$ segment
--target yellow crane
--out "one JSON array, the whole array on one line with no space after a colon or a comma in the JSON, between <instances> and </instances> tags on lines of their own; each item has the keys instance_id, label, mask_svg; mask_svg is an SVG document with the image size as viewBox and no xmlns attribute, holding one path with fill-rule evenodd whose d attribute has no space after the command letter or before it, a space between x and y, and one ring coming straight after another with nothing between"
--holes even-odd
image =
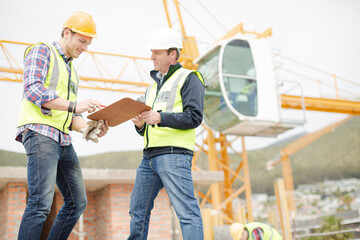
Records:
<instances>
[{"instance_id":1,"label":"yellow crane","mask_svg":"<svg viewBox=\"0 0 360 240\"><path fill-rule=\"evenodd\" d=\"M248 221L253 221L251 199L251 188L249 170L244 136L254 136L258 134L242 132L233 137L231 130L225 131L214 131L211 125L203 124L203 130L199 135L206 136L201 144L197 144L198 150L193 159L193 171L202 170L198 164L201 153L207 154L209 171L224 171L224 182L214 184L205 192L197 191L202 200L199 206L203 207L208 201L222 216L220 224L224 221L231 224L235 219L233 209L232 200L245 193L246 203L246 217ZM149 58L131 56L113 53L108 53L92 51L88 51L77 68L80 74L80 87L90 89L117 91L138 94L143 94L149 83L146 79L147 73L144 66L150 63ZM279 96L282 109L301 109L317 111L343 113L354 115L360 115L360 101L351 101L340 98L341 89L337 87L338 76L333 75L334 83L334 88L337 94L337 98L333 99L322 97L317 98L286 94ZM22 82L22 69L14 57L11 50L14 45L23 49L32 43L4 40L0 40L0 46L7 63L2 63L0 67L0 81L7 81ZM187 36L181 14L179 1L173 0L176 10L178 19L183 37L183 43L184 47L180 61L185 68L198 69L200 62L193 62L200 57L195 37ZM231 39L240 33L244 35L248 34L253 35L255 39L262 39L270 37L273 29L269 28L261 33L245 30L243 24L240 23L218 40L219 43ZM275 135L290 128L275 124L268 132L264 131L257 136L270 135ZM227 151L230 150L241 157L241 161L235 169L230 167L231 160ZM93 72L92 75L83 75L80 70L91 61L97 72ZM228 107L234 109L229 97L216 96L220 92L215 92L217 103L221 104L224 100ZM115 69L110 69L108 64L103 64L103 61L110 61L114 62L121 58L122 66L116 65ZM168 9L167 1L163 0L164 7L169 27L173 27ZM134 70L139 75L130 79L124 79L125 71ZM233 145L240 137L242 144L241 154ZM238 124L243 129L249 129L251 121L244 121ZM241 187L234 189L234 185L235 181L241 181ZM223 44L219 49L227 48ZM357 87L360 84L354 83Z\"/></svg>"}]
</instances>

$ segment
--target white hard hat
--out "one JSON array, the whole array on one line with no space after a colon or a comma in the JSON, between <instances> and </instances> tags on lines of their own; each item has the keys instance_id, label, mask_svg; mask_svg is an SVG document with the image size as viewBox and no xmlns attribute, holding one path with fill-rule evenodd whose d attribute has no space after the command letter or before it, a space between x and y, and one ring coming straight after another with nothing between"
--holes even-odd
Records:
<instances>
[{"instance_id":1,"label":"white hard hat","mask_svg":"<svg viewBox=\"0 0 360 240\"><path fill-rule=\"evenodd\" d=\"M158 49L158 50L162 49L166 49L175 48L179 49L183 48L182 42L182 38L180 34L174 30L170 28L159 28L152 34L149 40L147 48L151 50Z\"/></svg>"},{"instance_id":2,"label":"white hard hat","mask_svg":"<svg viewBox=\"0 0 360 240\"><path fill-rule=\"evenodd\" d=\"M241 237L244 230L244 225L240 223L233 223L231 226L230 231L231 237L232 235L233 240L240 240Z\"/></svg>"}]
</instances>

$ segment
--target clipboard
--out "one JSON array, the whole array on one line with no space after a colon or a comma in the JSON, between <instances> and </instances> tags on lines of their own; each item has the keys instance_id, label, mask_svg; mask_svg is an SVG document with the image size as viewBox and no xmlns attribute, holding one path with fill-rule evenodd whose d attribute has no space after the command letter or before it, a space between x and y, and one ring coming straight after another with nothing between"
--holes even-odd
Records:
<instances>
[{"instance_id":1,"label":"clipboard","mask_svg":"<svg viewBox=\"0 0 360 240\"><path fill-rule=\"evenodd\" d=\"M141 112L151 110L151 107L145 104L127 97L112 104L93 113L87 116L88 119L95 120L107 120L110 127L116 126L137 116L141 114Z\"/></svg>"}]
</instances>

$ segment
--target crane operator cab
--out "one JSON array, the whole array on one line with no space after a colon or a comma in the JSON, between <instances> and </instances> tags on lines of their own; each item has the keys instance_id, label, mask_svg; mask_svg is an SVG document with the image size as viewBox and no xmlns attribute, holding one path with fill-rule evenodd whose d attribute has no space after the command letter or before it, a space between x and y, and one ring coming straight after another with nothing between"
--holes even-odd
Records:
<instances>
[{"instance_id":1,"label":"crane operator cab","mask_svg":"<svg viewBox=\"0 0 360 240\"><path fill-rule=\"evenodd\" d=\"M270 46L267 39L242 39L238 37L234 37L220 42L207 53L196 60L199 65L198 69L202 74L205 80L205 97L204 120L214 130L227 134L247 136L264 136L273 137L299 125L294 123L284 123L280 121L280 101L277 89L277 83L274 77Z\"/></svg>"}]
</instances>

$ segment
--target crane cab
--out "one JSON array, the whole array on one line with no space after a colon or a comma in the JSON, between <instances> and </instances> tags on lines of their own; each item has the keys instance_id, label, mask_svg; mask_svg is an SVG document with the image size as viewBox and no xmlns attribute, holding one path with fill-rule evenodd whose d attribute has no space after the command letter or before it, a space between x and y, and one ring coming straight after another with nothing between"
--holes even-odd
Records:
<instances>
[{"instance_id":1,"label":"crane cab","mask_svg":"<svg viewBox=\"0 0 360 240\"><path fill-rule=\"evenodd\" d=\"M204 119L207 125L217 131L227 134L250 136L275 136L296 126L295 124L287 123L281 123L280 118L280 104L279 96L277 92L277 84L273 74L273 67L271 59L271 51L269 43L267 39L245 39L237 37L221 41L207 53L196 60L198 64L198 69L202 74L205 80L205 96Z\"/></svg>"}]
</instances>

